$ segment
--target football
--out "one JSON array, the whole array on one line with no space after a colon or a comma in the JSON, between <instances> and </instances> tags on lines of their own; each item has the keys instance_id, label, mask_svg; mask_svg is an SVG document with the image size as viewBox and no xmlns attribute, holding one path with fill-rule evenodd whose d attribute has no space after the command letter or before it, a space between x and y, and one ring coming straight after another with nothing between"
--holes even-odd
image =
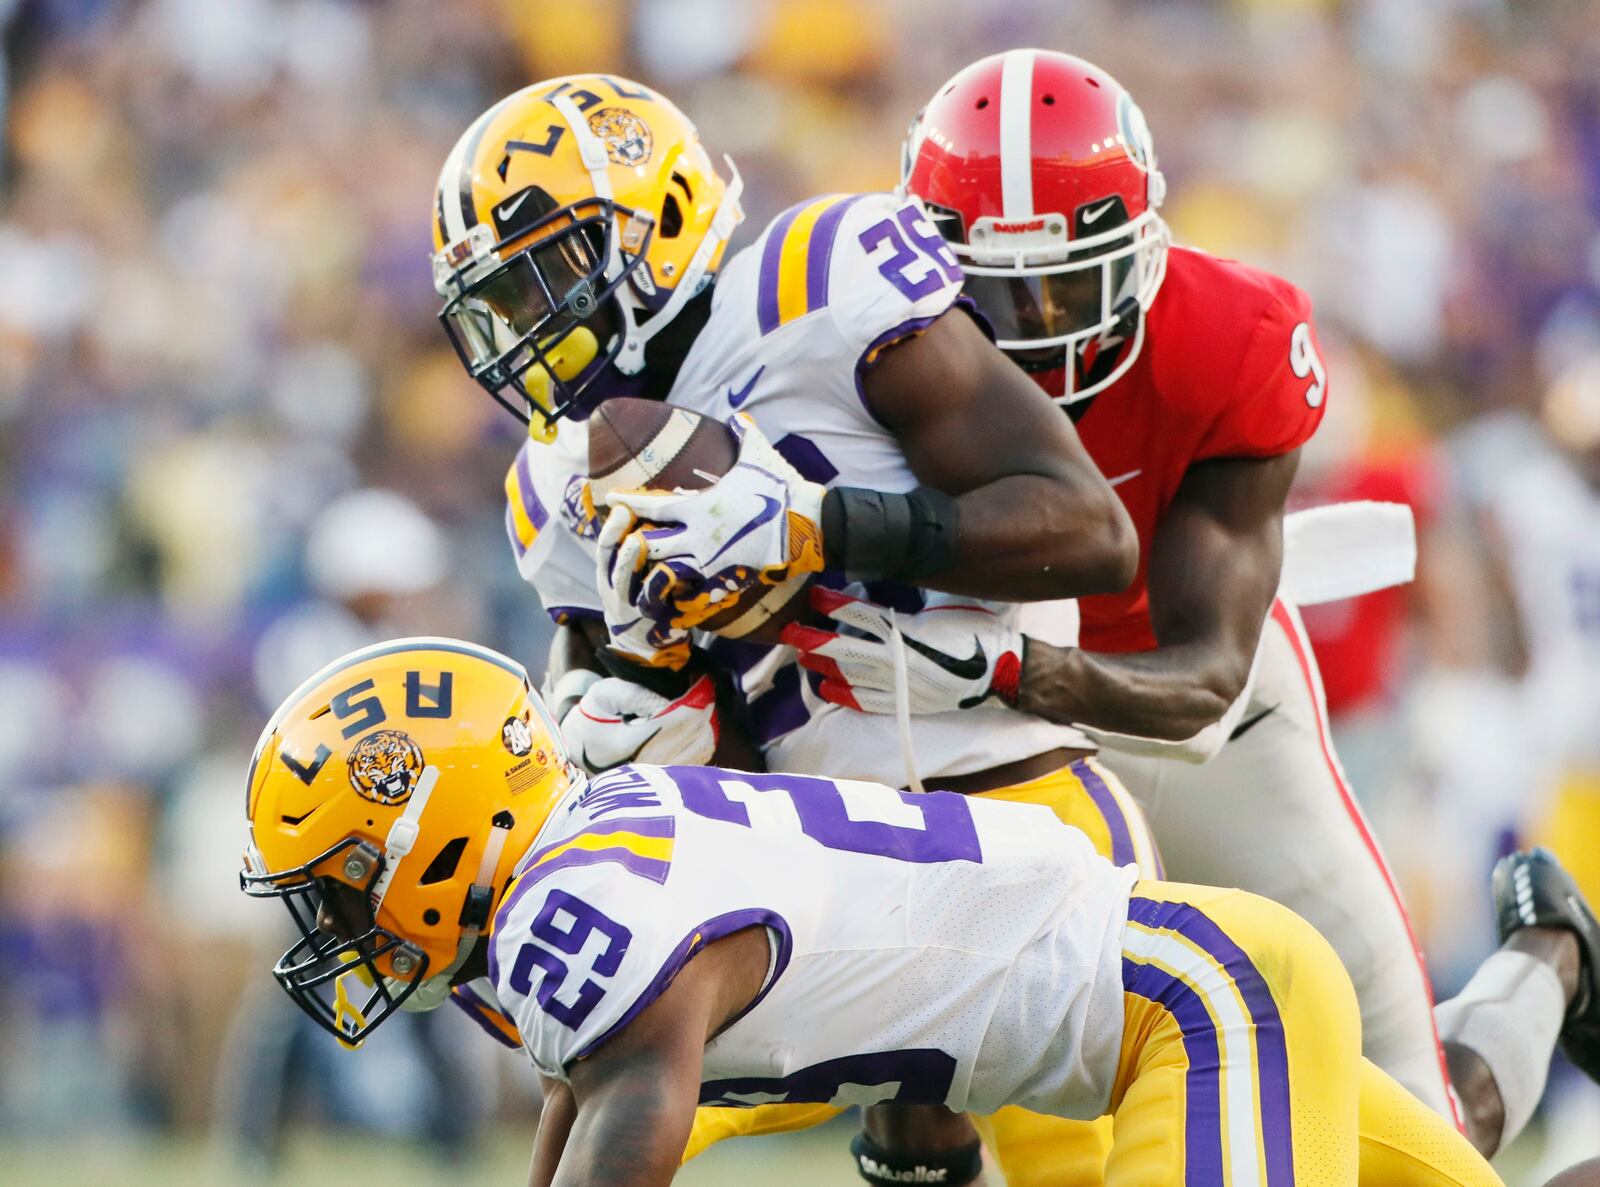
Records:
<instances>
[{"instance_id":1,"label":"football","mask_svg":"<svg viewBox=\"0 0 1600 1187\"><path fill-rule=\"evenodd\" d=\"M716 419L658 401L619 397L604 401L589 420L589 476L596 506L603 504L610 493L623 490L705 490L735 465L739 446L731 429ZM801 576L776 587L759 587L729 600L728 608L709 618L701 628L726 637L775 644L783 627L800 616L806 607L805 589L810 578Z\"/></svg>"},{"instance_id":2,"label":"football","mask_svg":"<svg viewBox=\"0 0 1600 1187\"><path fill-rule=\"evenodd\" d=\"M710 486L735 464L739 447L731 430L715 419L654 400L619 397L604 401L590 418L588 460L593 497L598 505L614 490L699 490Z\"/></svg>"}]
</instances>

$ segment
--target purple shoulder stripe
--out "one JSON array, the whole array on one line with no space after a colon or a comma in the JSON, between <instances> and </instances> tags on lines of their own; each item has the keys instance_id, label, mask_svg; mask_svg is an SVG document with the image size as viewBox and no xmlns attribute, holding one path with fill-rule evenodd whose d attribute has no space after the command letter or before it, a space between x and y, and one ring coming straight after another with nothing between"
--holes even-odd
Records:
<instances>
[{"instance_id":1,"label":"purple shoulder stripe","mask_svg":"<svg viewBox=\"0 0 1600 1187\"><path fill-rule=\"evenodd\" d=\"M671 838L676 830L673 817L629 818L624 817L595 824L528 855L518 866L518 875L494 916L489 934L488 969L490 980L498 985L500 980L497 952L497 939L511 913L531 889L551 874L560 870L606 864L618 865L629 873L663 885L670 871L670 860L640 855L622 844L597 848L576 848L556 852L581 837L625 833L654 838ZM556 854L540 864L541 859L552 852Z\"/></svg>"},{"instance_id":2,"label":"purple shoulder stripe","mask_svg":"<svg viewBox=\"0 0 1600 1187\"><path fill-rule=\"evenodd\" d=\"M670 860L642 856L621 844L596 849L578 848L567 850L547 859L523 877L515 888L516 892L525 892L559 870L601 864L612 864L622 866L627 872L660 884L665 882L670 871Z\"/></svg>"},{"instance_id":3,"label":"purple shoulder stripe","mask_svg":"<svg viewBox=\"0 0 1600 1187\"><path fill-rule=\"evenodd\" d=\"M811 231L807 259L807 312L815 311L828 303L832 251L842 220L849 209L865 195L857 194L836 202L825 210L817 219Z\"/></svg>"},{"instance_id":4,"label":"purple shoulder stripe","mask_svg":"<svg viewBox=\"0 0 1600 1187\"><path fill-rule=\"evenodd\" d=\"M622 817L592 824L576 833L528 854L518 863L515 882L496 912L492 926L492 931L499 931L511 911L531 887L553 869L607 862L622 864L633 872L657 882L664 882L669 861L643 857L620 846L570 850L546 861L546 856L571 844L580 837L624 833L653 838L672 838L675 834L676 820L671 816L641 818ZM529 874L543 860L544 868ZM588 859L564 861L568 857Z\"/></svg>"},{"instance_id":5,"label":"purple shoulder stripe","mask_svg":"<svg viewBox=\"0 0 1600 1187\"><path fill-rule=\"evenodd\" d=\"M763 926L774 932L777 948L770 973L761 989L751 1002L724 1026L724 1031L750 1013L768 994L783 974L792 954L793 942L791 930L780 914L764 908L749 908L717 916L702 923L679 942L647 986L617 1021L577 1053L575 1060L584 1058L628 1024L661 995L691 959L712 942L752 926Z\"/></svg>"},{"instance_id":6,"label":"purple shoulder stripe","mask_svg":"<svg viewBox=\"0 0 1600 1187\"><path fill-rule=\"evenodd\" d=\"M769 229L762 251L757 284L757 310L759 331L763 336L779 326L779 275L782 250L788 230L800 212L810 202L802 202L790 208L778 217Z\"/></svg>"}]
</instances>

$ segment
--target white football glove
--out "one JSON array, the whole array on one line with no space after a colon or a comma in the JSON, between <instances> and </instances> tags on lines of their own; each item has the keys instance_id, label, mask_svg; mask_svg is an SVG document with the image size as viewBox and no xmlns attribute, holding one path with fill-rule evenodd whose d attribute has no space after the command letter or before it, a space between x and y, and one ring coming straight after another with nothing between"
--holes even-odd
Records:
<instances>
[{"instance_id":1,"label":"white football glove","mask_svg":"<svg viewBox=\"0 0 1600 1187\"><path fill-rule=\"evenodd\" d=\"M825 487L805 479L768 441L747 415L739 414L727 423L740 441L738 460L728 473L704 490L675 492L623 491L608 494L608 505L626 509L647 524L639 529L645 574L638 583L632 605L652 621L681 630L699 626L729 604L728 600L757 586L772 587L823 568L820 517Z\"/></svg>"},{"instance_id":2,"label":"white football glove","mask_svg":"<svg viewBox=\"0 0 1600 1187\"><path fill-rule=\"evenodd\" d=\"M647 616L637 607L645 581L645 535L635 529L639 521L629 508L618 506L608 514L597 541L597 585L612 650L642 666L681 670L690 658L690 639L688 630L675 627L659 618Z\"/></svg>"},{"instance_id":3,"label":"white football glove","mask_svg":"<svg viewBox=\"0 0 1600 1187\"><path fill-rule=\"evenodd\" d=\"M562 735L571 759L592 774L629 762L655 764L706 765L715 751L719 730L712 677L703 675L684 695L673 701L628 680L608 676L594 682L561 720Z\"/></svg>"},{"instance_id":4,"label":"white football glove","mask_svg":"<svg viewBox=\"0 0 1600 1187\"><path fill-rule=\"evenodd\" d=\"M1014 705L1020 684L1023 634L980 602L963 599L940 601L917 613L903 613L826 589L814 588L810 595L813 608L831 617L844 628L837 633L797 624L786 626L781 641L798 649L800 666L825 676L818 693L827 701L871 713L897 713L894 629L897 625L904 644L907 696L911 713L932 713L973 707L992 697Z\"/></svg>"}]
</instances>

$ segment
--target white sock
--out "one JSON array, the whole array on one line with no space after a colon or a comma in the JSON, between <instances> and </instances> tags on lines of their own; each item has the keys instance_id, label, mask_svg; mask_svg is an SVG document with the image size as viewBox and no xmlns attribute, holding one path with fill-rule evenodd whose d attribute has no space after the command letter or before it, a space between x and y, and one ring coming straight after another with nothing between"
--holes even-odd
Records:
<instances>
[{"instance_id":1,"label":"white sock","mask_svg":"<svg viewBox=\"0 0 1600 1187\"><path fill-rule=\"evenodd\" d=\"M1480 967L1459 995L1435 1006L1435 1019L1441 1039L1458 1043L1476 1053L1489 1068L1499 1092L1505 1113L1500 1148L1510 1143L1527 1124L1542 1097L1551 1058L1566 1010L1566 995L1554 969L1526 953L1502 950L1492 954Z\"/></svg>"}]
</instances>

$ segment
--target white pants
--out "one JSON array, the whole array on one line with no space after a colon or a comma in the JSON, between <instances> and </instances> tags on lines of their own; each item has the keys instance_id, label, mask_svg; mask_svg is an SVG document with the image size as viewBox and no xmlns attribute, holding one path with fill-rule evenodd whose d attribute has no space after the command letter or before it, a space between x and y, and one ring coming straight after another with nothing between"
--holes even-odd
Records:
<instances>
[{"instance_id":1,"label":"white pants","mask_svg":"<svg viewBox=\"0 0 1600 1187\"><path fill-rule=\"evenodd\" d=\"M1318 928L1338 952L1355 985L1361 1009L1364 1053L1433 1109L1455 1120L1433 1014L1431 987L1402 902L1382 854L1346 782L1329 740L1321 679L1296 609L1279 599L1266 621L1251 701L1233 737L1209 763L1196 764L1103 751L1099 758L1119 776L1145 811L1170 879L1244 889L1287 905Z\"/></svg>"}]
</instances>

